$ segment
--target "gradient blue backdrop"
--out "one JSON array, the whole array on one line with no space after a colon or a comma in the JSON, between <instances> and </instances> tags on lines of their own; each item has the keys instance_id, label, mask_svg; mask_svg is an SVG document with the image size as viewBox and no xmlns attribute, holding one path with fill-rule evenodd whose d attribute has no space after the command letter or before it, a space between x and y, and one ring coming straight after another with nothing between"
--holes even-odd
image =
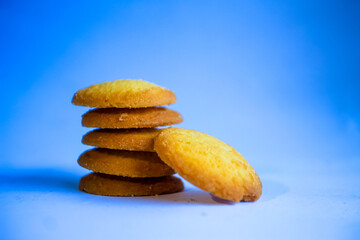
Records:
<instances>
[{"instance_id":1,"label":"gradient blue backdrop","mask_svg":"<svg viewBox=\"0 0 360 240\"><path fill-rule=\"evenodd\" d=\"M81 115L88 109L71 105L71 99L76 90L100 82L122 78L143 79L171 89L177 94L178 102L170 107L183 113L185 120L181 127L194 129L211 134L232 145L242 153L261 175L266 173L301 172L306 177L308 172L345 174L357 176L360 172L360 5L359 1L8 1L0 1L0 75L1 79L0 110L0 168L5 169L25 169L58 168L77 169L76 158L86 147L80 144L81 135L88 131L80 126Z\"/></svg>"}]
</instances>

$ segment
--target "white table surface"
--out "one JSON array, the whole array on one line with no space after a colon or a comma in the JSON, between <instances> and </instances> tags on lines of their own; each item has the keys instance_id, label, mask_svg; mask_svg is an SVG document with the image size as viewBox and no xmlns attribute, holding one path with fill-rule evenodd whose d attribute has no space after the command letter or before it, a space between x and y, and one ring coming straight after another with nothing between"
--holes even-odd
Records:
<instances>
[{"instance_id":1,"label":"white table surface","mask_svg":"<svg viewBox=\"0 0 360 240\"><path fill-rule=\"evenodd\" d=\"M185 192L154 197L106 197L87 194L77 190L78 179L88 171L76 167L69 169L25 169L3 168L0 172L1 235L8 239L148 239L358 239L360 235L360 198L359 177L356 170L357 164L352 167L348 165L334 164L307 166L286 166L282 169L258 169L263 183L263 196L255 203L232 203L216 199L185 181Z\"/></svg>"}]
</instances>

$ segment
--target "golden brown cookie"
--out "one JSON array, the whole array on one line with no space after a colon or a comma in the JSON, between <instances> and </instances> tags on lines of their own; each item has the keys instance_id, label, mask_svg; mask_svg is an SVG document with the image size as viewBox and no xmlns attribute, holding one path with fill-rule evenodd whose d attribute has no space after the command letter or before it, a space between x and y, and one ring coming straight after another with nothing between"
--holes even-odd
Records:
<instances>
[{"instance_id":1,"label":"golden brown cookie","mask_svg":"<svg viewBox=\"0 0 360 240\"><path fill-rule=\"evenodd\" d=\"M171 176L162 177L156 178L132 178L115 176L98 173L91 173L81 178L79 185L79 190L92 194L108 196L148 196L173 193L183 191L184 187L181 179Z\"/></svg>"},{"instance_id":2,"label":"golden brown cookie","mask_svg":"<svg viewBox=\"0 0 360 240\"><path fill-rule=\"evenodd\" d=\"M156 107L152 108L129 109L111 108L102 108L91 110L86 113L82 116L82 125L86 127L103 128L119 129L136 128L148 128L155 127L164 126L181 123L183 119L180 113L166 108L160 107Z\"/></svg>"},{"instance_id":3,"label":"golden brown cookie","mask_svg":"<svg viewBox=\"0 0 360 240\"><path fill-rule=\"evenodd\" d=\"M172 104L176 102L176 96L172 91L149 82L138 80L114 80L116 81L111 81L93 85L89 87L80 90L73 96L72 103L76 105L101 108L144 108Z\"/></svg>"},{"instance_id":4,"label":"golden brown cookie","mask_svg":"<svg viewBox=\"0 0 360 240\"><path fill-rule=\"evenodd\" d=\"M160 160L156 153L148 152L127 151L97 148L95 148L85 152L79 157L78 161L79 165L87 169L97 172L114 175L132 177L157 177L166 176L174 174L174 172L170 167Z\"/></svg>"},{"instance_id":5,"label":"golden brown cookie","mask_svg":"<svg viewBox=\"0 0 360 240\"><path fill-rule=\"evenodd\" d=\"M174 169L181 176L196 186L213 194L218 197L236 202L242 201L254 201L258 199L262 192L262 185L260 180L254 169L250 165L235 149L212 136L192 130L172 128L169 128L162 131L155 139L155 150L163 161Z\"/></svg>"},{"instance_id":6,"label":"golden brown cookie","mask_svg":"<svg viewBox=\"0 0 360 240\"><path fill-rule=\"evenodd\" d=\"M87 145L99 147L103 148L124 150L135 151L145 151L154 152L154 141L155 137L159 134L160 130L155 128L146 128L142 129L97 129L90 132L84 135L82 139L82 143Z\"/></svg>"}]
</instances>

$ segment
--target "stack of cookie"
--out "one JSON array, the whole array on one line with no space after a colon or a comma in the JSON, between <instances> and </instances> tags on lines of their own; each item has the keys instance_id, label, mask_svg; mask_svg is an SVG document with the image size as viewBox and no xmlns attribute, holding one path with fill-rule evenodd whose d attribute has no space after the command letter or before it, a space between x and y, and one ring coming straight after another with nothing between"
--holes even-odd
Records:
<instances>
[{"instance_id":1,"label":"stack of cookie","mask_svg":"<svg viewBox=\"0 0 360 240\"><path fill-rule=\"evenodd\" d=\"M151 83L140 80L117 80L94 85L78 91L73 97L72 104L96 108L89 111L82 116L82 125L86 127L97 128L84 136L82 140L84 144L97 147L83 153L78 160L79 165L94 172L80 179L79 189L87 193L111 196L140 196L155 195L178 192L183 190L183 184L181 180L173 176L174 170L164 163L154 151L154 140L161 130L155 127L165 126L180 123L184 120L178 112L159 106L171 104L176 102L175 93Z\"/></svg>"},{"instance_id":2,"label":"stack of cookie","mask_svg":"<svg viewBox=\"0 0 360 240\"><path fill-rule=\"evenodd\" d=\"M157 127L175 124L182 122L182 116L176 112L160 106L176 103L175 93L154 84L139 80L116 80L116 81L97 84L78 91L74 96L72 102L77 105L92 107L96 108L83 115L82 125L86 127L99 128L86 134L83 138L82 143L97 147L82 154L79 158L78 162L81 166L95 172L84 177L80 180L79 189L88 193L113 196L138 196L155 195L182 191L184 187L181 180L172 176L176 172L182 177L196 186L218 197L235 202L244 201L256 201L262 194L262 185L260 179L255 171L242 155L229 145L207 134L192 130L175 128L157 129Z\"/></svg>"}]
</instances>

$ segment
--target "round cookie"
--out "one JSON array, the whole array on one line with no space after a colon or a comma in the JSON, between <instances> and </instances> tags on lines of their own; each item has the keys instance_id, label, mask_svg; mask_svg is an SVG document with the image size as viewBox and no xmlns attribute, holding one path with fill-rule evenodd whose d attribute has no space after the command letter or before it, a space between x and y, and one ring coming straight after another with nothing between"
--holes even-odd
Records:
<instances>
[{"instance_id":1,"label":"round cookie","mask_svg":"<svg viewBox=\"0 0 360 240\"><path fill-rule=\"evenodd\" d=\"M97 172L114 175L120 176L133 177L157 177L166 176L174 174L174 172L170 167L160 160L156 153L148 152L144 152L116 150L98 148L94 148L85 152L79 157L78 162L79 165L87 169Z\"/></svg>"},{"instance_id":2,"label":"round cookie","mask_svg":"<svg viewBox=\"0 0 360 240\"><path fill-rule=\"evenodd\" d=\"M149 82L138 80L132 80L129 79L125 80L115 80L93 85L89 87L80 90L73 96L72 103L76 105L101 108L141 108L159 106L172 104L176 102L176 96L172 91Z\"/></svg>"},{"instance_id":3,"label":"round cookie","mask_svg":"<svg viewBox=\"0 0 360 240\"><path fill-rule=\"evenodd\" d=\"M148 128L171 125L181 123L183 119L180 113L163 107L155 107L151 108L130 109L110 108L102 108L91 110L86 113L82 116L82 124L84 127L105 128L117 129L138 128Z\"/></svg>"},{"instance_id":4,"label":"round cookie","mask_svg":"<svg viewBox=\"0 0 360 240\"><path fill-rule=\"evenodd\" d=\"M103 148L124 150L135 151L145 151L154 152L154 141L155 137L159 134L160 130L155 128L146 128L142 129L97 129L90 132L84 135L82 139L82 143L87 145L99 147Z\"/></svg>"},{"instance_id":5,"label":"round cookie","mask_svg":"<svg viewBox=\"0 0 360 240\"><path fill-rule=\"evenodd\" d=\"M184 187L181 179L171 176L162 177L156 178L132 178L115 176L98 173L91 173L83 177L82 177L79 183L79 190L88 193L97 195L112 196L150 196L164 194L174 193L183 191Z\"/></svg>"},{"instance_id":6,"label":"round cookie","mask_svg":"<svg viewBox=\"0 0 360 240\"><path fill-rule=\"evenodd\" d=\"M154 147L160 158L177 172L181 176L196 186L221 198L236 202L243 201L254 201L258 199L262 192L262 185L260 180L254 169L250 165L235 149L214 137L209 135L192 130L172 128L162 130L155 140Z\"/></svg>"}]
</instances>

